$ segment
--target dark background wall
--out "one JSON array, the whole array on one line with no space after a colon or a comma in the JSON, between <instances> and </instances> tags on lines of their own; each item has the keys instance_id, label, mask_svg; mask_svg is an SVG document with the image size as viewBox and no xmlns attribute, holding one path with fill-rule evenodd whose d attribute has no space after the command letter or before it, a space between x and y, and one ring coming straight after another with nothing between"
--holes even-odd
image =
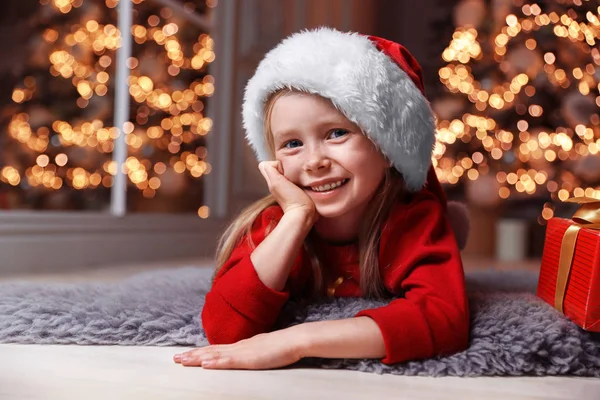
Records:
<instances>
[{"instance_id":1,"label":"dark background wall","mask_svg":"<svg viewBox=\"0 0 600 400\"><path fill-rule=\"evenodd\" d=\"M429 98L443 90L442 85L438 78L438 71L442 63L440 56L451 39L454 28L452 24L452 9L457 3L453 0L424 0L410 1L388 0L376 0L374 4L376 11L374 17L373 34L402 43L415 57L423 68L426 92Z\"/></svg>"}]
</instances>

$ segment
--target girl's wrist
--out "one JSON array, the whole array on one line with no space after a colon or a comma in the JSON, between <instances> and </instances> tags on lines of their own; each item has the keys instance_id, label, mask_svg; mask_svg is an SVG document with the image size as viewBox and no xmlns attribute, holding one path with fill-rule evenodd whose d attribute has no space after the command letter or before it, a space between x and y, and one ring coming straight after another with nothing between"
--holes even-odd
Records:
<instances>
[{"instance_id":1,"label":"girl's wrist","mask_svg":"<svg viewBox=\"0 0 600 400\"><path fill-rule=\"evenodd\" d=\"M291 335L290 343L292 347L292 350L299 360L300 359L310 356L312 343L311 337L308 333L308 329L306 329L306 323L302 323L288 328L287 329Z\"/></svg>"},{"instance_id":2,"label":"girl's wrist","mask_svg":"<svg viewBox=\"0 0 600 400\"><path fill-rule=\"evenodd\" d=\"M313 211L306 209L298 208L284 212L283 218L289 219L301 224L307 228L307 230L310 230L316 221L318 216L316 210Z\"/></svg>"}]
</instances>

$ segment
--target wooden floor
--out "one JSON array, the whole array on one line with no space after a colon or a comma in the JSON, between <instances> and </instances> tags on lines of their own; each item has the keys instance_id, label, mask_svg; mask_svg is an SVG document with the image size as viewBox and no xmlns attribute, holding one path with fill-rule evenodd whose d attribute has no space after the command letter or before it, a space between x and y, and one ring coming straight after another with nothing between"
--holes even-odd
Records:
<instances>
[{"instance_id":1,"label":"wooden floor","mask_svg":"<svg viewBox=\"0 0 600 400\"><path fill-rule=\"evenodd\" d=\"M600 380L573 378L437 378L382 375L349 371L309 369L290 369L270 371L214 371L182 367L171 362L171 356L181 348L93 346L0 345L0 400L31 399L188 399L345 399L437 399L545 399L597 399L600 392Z\"/></svg>"},{"instance_id":2,"label":"wooden floor","mask_svg":"<svg viewBox=\"0 0 600 400\"><path fill-rule=\"evenodd\" d=\"M37 399L218 399L416 399L582 399L600 399L600 379L557 377L436 378L381 375L349 371L310 369L288 369L269 371L214 371L182 367L172 362L172 355L186 349L162 347L11 345L0 345L0 400ZM150 265L131 265L65 274L27 276L18 278L44 282L59 281L68 282L98 280L115 280L144 270L187 265L209 265L210 261L179 261ZM465 260L466 270L481 267L482 260ZM488 262L494 269L517 268L513 263L504 265ZM537 262L520 264L520 268L537 268ZM4 282L17 277L0 279Z\"/></svg>"}]
</instances>

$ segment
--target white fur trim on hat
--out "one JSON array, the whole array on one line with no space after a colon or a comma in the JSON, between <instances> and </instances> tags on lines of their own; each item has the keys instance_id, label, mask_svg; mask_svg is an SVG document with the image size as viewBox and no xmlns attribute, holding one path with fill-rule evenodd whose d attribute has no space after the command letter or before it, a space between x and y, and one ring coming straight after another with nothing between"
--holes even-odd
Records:
<instances>
[{"instance_id":1,"label":"white fur trim on hat","mask_svg":"<svg viewBox=\"0 0 600 400\"><path fill-rule=\"evenodd\" d=\"M280 89L291 88L319 95L330 100L347 118L358 125L402 174L408 189L417 190L424 186L431 161L432 151L435 141L435 129L433 113L426 98L403 70L367 37L354 33L345 33L329 28L321 28L314 30L300 32L285 39L267 54L246 86L242 113L246 137L260 161L269 160L269 152L264 135L264 105L270 94Z\"/></svg>"}]
</instances>

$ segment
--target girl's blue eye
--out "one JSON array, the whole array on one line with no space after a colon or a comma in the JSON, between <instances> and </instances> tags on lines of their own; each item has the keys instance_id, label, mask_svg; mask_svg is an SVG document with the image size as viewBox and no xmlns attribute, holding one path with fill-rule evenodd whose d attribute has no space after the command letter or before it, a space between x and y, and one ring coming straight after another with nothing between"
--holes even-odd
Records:
<instances>
[{"instance_id":1,"label":"girl's blue eye","mask_svg":"<svg viewBox=\"0 0 600 400\"><path fill-rule=\"evenodd\" d=\"M302 145L302 143L298 140L291 140L284 144L285 149L286 148L290 148L290 149L298 147Z\"/></svg>"},{"instance_id":2,"label":"girl's blue eye","mask_svg":"<svg viewBox=\"0 0 600 400\"><path fill-rule=\"evenodd\" d=\"M334 138L338 138L343 136L349 133L349 131L344 129L332 129L334 130L330 131L330 137Z\"/></svg>"}]
</instances>

